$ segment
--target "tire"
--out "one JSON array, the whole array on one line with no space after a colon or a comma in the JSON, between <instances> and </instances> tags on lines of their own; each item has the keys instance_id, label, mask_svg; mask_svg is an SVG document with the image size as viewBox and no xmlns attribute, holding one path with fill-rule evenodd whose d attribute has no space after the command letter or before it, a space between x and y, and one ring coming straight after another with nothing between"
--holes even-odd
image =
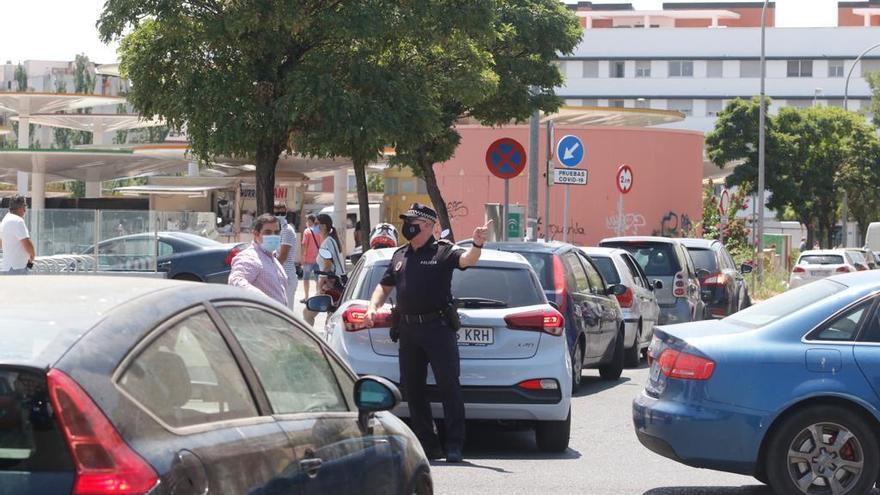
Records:
<instances>
[{"instance_id":1,"label":"tire","mask_svg":"<svg viewBox=\"0 0 880 495\"><path fill-rule=\"evenodd\" d=\"M619 379L622 373L624 365L624 354L625 350L624 345L624 339L625 335L624 330L622 326L615 341L614 355L611 362L599 367L600 377L606 380L615 380Z\"/></svg>"},{"instance_id":2,"label":"tire","mask_svg":"<svg viewBox=\"0 0 880 495\"><path fill-rule=\"evenodd\" d=\"M582 382L582 378L584 354L584 344L582 339L578 339L572 360L571 372L572 378L572 394L578 391Z\"/></svg>"},{"instance_id":3,"label":"tire","mask_svg":"<svg viewBox=\"0 0 880 495\"><path fill-rule=\"evenodd\" d=\"M186 281L201 282L202 280L198 277L192 274L186 273L181 273L183 274L178 274L173 277L174 280L181 280Z\"/></svg>"},{"instance_id":4,"label":"tire","mask_svg":"<svg viewBox=\"0 0 880 495\"><path fill-rule=\"evenodd\" d=\"M541 421L537 422L535 429L536 442L539 449L544 452L564 452L568 449L571 426L571 411L570 408L566 419L561 421Z\"/></svg>"},{"instance_id":5,"label":"tire","mask_svg":"<svg viewBox=\"0 0 880 495\"><path fill-rule=\"evenodd\" d=\"M634 368L639 366L641 360L640 339L639 340L642 330L642 322L640 319L637 329L633 344L631 347L626 348L624 358L624 365L628 368Z\"/></svg>"},{"instance_id":6,"label":"tire","mask_svg":"<svg viewBox=\"0 0 880 495\"><path fill-rule=\"evenodd\" d=\"M412 489L407 493L411 493L414 495L433 495L433 483L430 474L423 471L420 471L416 476L412 484Z\"/></svg>"},{"instance_id":7,"label":"tire","mask_svg":"<svg viewBox=\"0 0 880 495\"><path fill-rule=\"evenodd\" d=\"M780 495L803 495L809 493L825 493L829 487L832 479L840 486L840 490L827 492L842 495L858 495L869 493L877 480L880 469L880 448L871 424L860 415L843 407L824 405L818 405L797 412L785 421L775 432L765 452L767 478L775 492ZM803 489L799 488L796 478L812 476L812 482ZM853 435L841 445L835 445L836 440L844 433ZM852 463L852 467L847 469L840 465L841 460ZM817 434L822 438L816 442ZM795 454L790 455L790 448Z\"/></svg>"}]
</instances>

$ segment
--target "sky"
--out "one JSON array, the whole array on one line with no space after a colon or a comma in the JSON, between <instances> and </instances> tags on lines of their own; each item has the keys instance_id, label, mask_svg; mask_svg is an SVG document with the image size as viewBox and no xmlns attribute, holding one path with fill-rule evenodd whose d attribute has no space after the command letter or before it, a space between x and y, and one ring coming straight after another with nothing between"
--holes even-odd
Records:
<instances>
[{"instance_id":1,"label":"sky","mask_svg":"<svg viewBox=\"0 0 880 495\"><path fill-rule=\"evenodd\" d=\"M95 26L105 0L0 0L0 11L3 19L2 28L3 40L0 44L0 63L30 60L47 60L70 61L79 53L85 53L93 61L99 63L111 63L116 61L116 45L104 45L99 40ZM823 26L836 25L836 0L776 0L778 25L782 27ZM659 10L664 0L592 0L596 3L609 3L630 2L638 10ZM699 0L703 2L724 1L720 0ZM570 0L566 3L577 3Z\"/></svg>"}]
</instances>

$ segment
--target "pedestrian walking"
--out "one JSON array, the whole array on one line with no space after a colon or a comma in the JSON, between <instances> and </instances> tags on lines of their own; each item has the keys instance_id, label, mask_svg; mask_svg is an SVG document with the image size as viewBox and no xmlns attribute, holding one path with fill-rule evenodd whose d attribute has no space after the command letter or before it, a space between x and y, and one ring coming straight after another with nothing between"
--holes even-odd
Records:
<instances>
[{"instance_id":1,"label":"pedestrian walking","mask_svg":"<svg viewBox=\"0 0 880 495\"><path fill-rule=\"evenodd\" d=\"M459 326L458 313L452 302L451 285L453 270L469 268L477 263L487 236L488 224L474 230L472 247L467 250L456 246L447 240L436 240L437 214L432 208L416 203L399 218L404 220L402 234L410 243L395 251L388 268L373 294L365 319L367 325L372 326L374 314L382 307L392 290L396 289L397 304L393 312L393 332L399 337L399 364L401 383L409 408L412 427L430 459L437 459L443 456L439 440L435 432L427 385L427 365L431 366L442 399L446 434L446 462L461 462L465 430L465 409L459 380L460 368L457 334Z\"/></svg>"},{"instance_id":2,"label":"pedestrian walking","mask_svg":"<svg viewBox=\"0 0 880 495\"><path fill-rule=\"evenodd\" d=\"M307 216L306 225L302 235L301 246L301 263L303 271L304 297L300 302L305 303L309 297L310 289L310 283L313 279L316 284L316 292L318 292L317 287L317 275L315 272L319 271L317 260L318 251L320 246L323 241L315 215L311 214Z\"/></svg>"},{"instance_id":3,"label":"pedestrian walking","mask_svg":"<svg viewBox=\"0 0 880 495\"><path fill-rule=\"evenodd\" d=\"M234 257L228 281L229 285L245 288L253 292L262 293L284 305L288 305L287 288L287 276L282 265L275 257L275 252L280 248L280 221L270 213L266 213L257 217L252 226L253 239L252 244Z\"/></svg>"},{"instance_id":4,"label":"pedestrian walking","mask_svg":"<svg viewBox=\"0 0 880 495\"><path fill-rule=\"evenodd\" d=\"M35 256L35 250L30 238L29 232L24 219L27 206L26 198L20 195L15 195L10 198L9 210L0 223L0 248L3 252L2 263L0 263L0 274L13 275L23 275L28 273L28 269L32 267Z\"/></svg>"},{"instance_id":5,"label":"pedestrian walking","mask_svg":"<svg viewBox=\"0 0 880 495\"><path fill-rule=\"evenodd\" d=\"M285 206L281 206L275 208L275 216L278 220L281 229L280 246L277 252L276 257L283 267L287 278L287 285L286 290L287 294L288 306L293 311L298 282L297 269L297 237L296 232L292 225L286 220L287 212Z\"/></svg>"},{"instance_id":6,"label":"pedestrian walking","mask_svg":"<svg viewBox=\"0 0 880 495\"><path fill-rule=\"evenodd\" d=\"M321 259L319 264L321 271L334 273L340 280L344 278L345 274L345 268L344 259L341 249L341 243L331 217L326 214L318 214L317 221L323 241L320 247L330 253L330 259ZM336 283L331 281L325 276L320 276L318 287L321 294L332 288L330 285Z\"/></svg>"},{"instance_id":7,"label":"pedestrian walking","mask_svg":"<svg viewBox=\"0 0 880 495\"><path fill-rule=\"evenodd\" d=\"M807 249L807 239L804 237L802 237L800 243L799 247L799 251L803 252L804 251Z\"/></svg>"}]
</instances>

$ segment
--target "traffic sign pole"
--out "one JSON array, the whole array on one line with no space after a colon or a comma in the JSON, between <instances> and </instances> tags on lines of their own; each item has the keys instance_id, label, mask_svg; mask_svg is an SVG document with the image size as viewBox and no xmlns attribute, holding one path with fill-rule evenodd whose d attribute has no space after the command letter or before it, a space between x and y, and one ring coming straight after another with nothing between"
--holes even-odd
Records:
<instances>
[{"instance_id":1,"label":"traffic sign pole","mask_svg":"<svg viewBox=\"0 0 880 495\"><path fill-rule=\"evenodd\" d=\"M617 232L617 236L622 236L625 234L624 221L625 220L624 213L624 194L620 194L618 204L618 213Z\"/></svg>"},{"instance_id":2,"label":"traffic sign pole","mask_svg":"<svg viewBox=\"0 0 880 495\"><path fill-rule=\"evenodd\" d=\"M626 164L622 164L618 169L616 180L617 180L617 188L619 192L617 232L618 237L624 235L626 231L625 226L624 203L624 196L633 189L634 178L634 174L630 166Z\"/></svg>"},{"instance_id":3,"label":"traffic sign pole","mask_svg":"<svg viewBox=\"0 0 880 495\"><path fill-rule=\"evenodd\" d=\"M503 217L502 238L505 243L509 240L508 236L509 206L509 179L504 179L504 194Z\"/></svg>"},{"instance_id":4,"label":"traffic sign pole","mask_svg":"<svg viewBox=\"0 0 880 495\"><path fill-rule=\"evenodd\" d=\"M552 120L548 120L547 125L546 160L545 209L543 224L544 224L544 238L545 242L550 242L550 195L551 181L553 144L555 140L554 123Z\"/></svg>"},{"instance_id":5,"label":"traffic sign pole","mask_svg":"<svg viewBox=\"0 0 880 495\"><path fill-rule=\"evenodd\" d=\"M563 232L563 242L568 242L569 220L570 193L570 185L566 183L565 188L565 200L564 209Z\"/></svg>"}]
</instances>

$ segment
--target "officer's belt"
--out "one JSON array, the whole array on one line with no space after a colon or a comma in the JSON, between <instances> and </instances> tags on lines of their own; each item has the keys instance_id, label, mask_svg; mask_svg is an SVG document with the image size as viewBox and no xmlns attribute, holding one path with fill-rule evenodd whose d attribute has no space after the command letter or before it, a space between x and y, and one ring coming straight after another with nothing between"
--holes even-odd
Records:
<instances>
[{"instance_id":1,"label":"officer's belt","mask_svg":"<svg viewBox=\"0 0 880 495\"><path fill-rule=\"evenodd\" d=\"M418 324L432 322L440 319L444 317L445 313L442 311L434 311L434 312L419 314L401 314L401 319L403 323L410 324Z\"/></svg>"}]
</instances>

